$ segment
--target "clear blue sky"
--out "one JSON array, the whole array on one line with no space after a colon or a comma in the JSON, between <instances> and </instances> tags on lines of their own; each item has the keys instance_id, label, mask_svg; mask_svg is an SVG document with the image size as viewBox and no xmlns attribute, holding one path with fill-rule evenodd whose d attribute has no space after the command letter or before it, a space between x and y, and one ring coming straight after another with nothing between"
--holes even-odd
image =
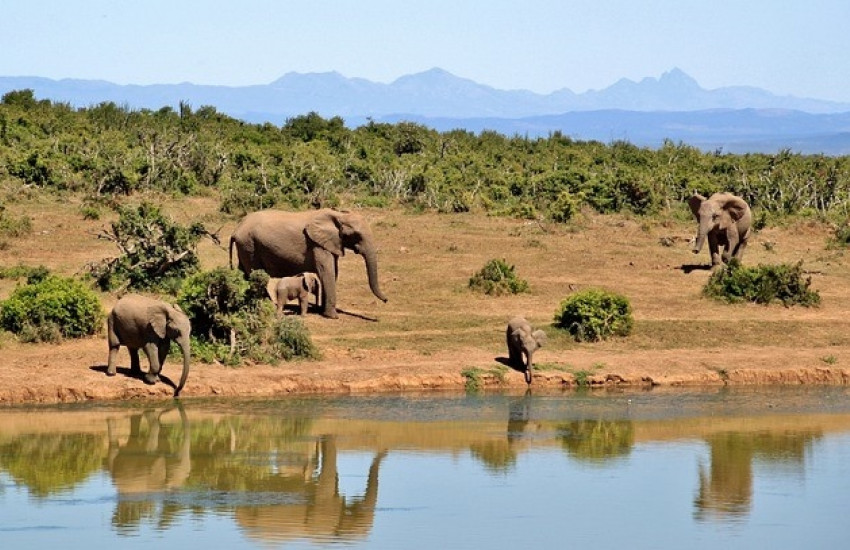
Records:
<instances>
[{"instance_id":1,"label":"clear blue sky","mask_svg":"<svg viewBox=\"0 0 850 550\"><path fill-rule=\"evenodd\" d=\"M677 66L708 89L734 85L757 86L781 95L850 101L850 0L422 0L411 2L400 0L5 0L0 8L0 76L101 79L123 84L179 83L234 85L266 84L289 72L335 72L385 83L404 75L439 67L459 76L501 89L527 89L544 94L565 87L577 92L604 88L623 78L656 77Z\"/></svg>"}]
</instances>

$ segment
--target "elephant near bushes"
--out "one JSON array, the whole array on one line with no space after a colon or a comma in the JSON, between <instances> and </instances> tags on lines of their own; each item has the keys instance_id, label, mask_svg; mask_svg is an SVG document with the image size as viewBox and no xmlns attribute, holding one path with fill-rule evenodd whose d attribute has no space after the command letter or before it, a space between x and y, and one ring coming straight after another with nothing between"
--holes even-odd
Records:
<instances>
[{"instance_id":1,"label":"elephant near bushes","mask_svg":"<svg viewBox=\"0 0 850 550\"><path fill-rule=\"evenodd\" d=\"M360 214L330 209L321 209L307 212L289 212L273 210L258 211L247 215L240 221L230 239L230 261L233 268L233 249L236 248L239 267L247 276L254 269L263 269L272 277L286 277L305 272L316 272L323 288L322 313L329 318L338 318L336 306L337 296L338 261L346 248L364 257L370 289L375 296L386 303L387 299L381 291L378 280L377 247L368 224Z\"/></svg>"},{"instance_id":2,"label":"elephant near bushes","mask_svg":"<svg viewBox=\"0 0 850 550\"><path fill-rule=\"evenodd\" d=\"M698 224L698 228L693 250L695 254L700 252L706 239L708 240L712 266L718 266L723 262L728 263L731 258L741 259L751 233L752 215L748 204L741 198L729 193L716 193L707 198L697 194L688 199L689 206Z\"/></svg>"},{"instance_id":3,"label":"elephant near bushes","mask_svg":"<svg viewBox=\"0 0 850 550\"><path fill-rule=\"evenodd\" d=\"M527 384L531 384L532 378L532 371L533 355L536 350L543 346L546 340L546 334L541 330L533 330L529 322L525 318L517 316L511 319L506 327L506 338L510 364L518 368L524 368L524 373Z\"/></svg>"},{"instance_id":4,"label":"elephant near bushes","mask_svg":"<svg viewBox=\"0 0 850 550\"><path fill-rule=\"evenodd\" d=\"M181 378L175 389L175 398L179 395L188 377L190 366L190 342L191 324L189 318L179 307L157 299L134 294L128 294L118 300L107 318L107 336L109 349L107 375L112 376L116 375L116 359L120 346L126 346L129 352L131 361L131 373L142 374L139 358L139 349L143 350L149 360L149 369L144 378L146 383L155 384L158 380L172 341L176 341L182 350L183 358L183 368Z\"/></svg>"},{"instance_id":5,"label":"elephant near bushes","mask_svg":"<svg viewBox=\"0 0 850 550\"><path fill-rule=\"evenodd\" d=\"M279 279L271 278L267 289L272 300L276 306L278 314L282 314L286 302L297 299L299 304L299 311L301 315L305 315L308 309L310 297L311 295L316 297L316 305L320 307L320 303L322 292L322 286L317 274L309 272L305 272L296 276L284 277Z\"/></svg>"}]
</instances>

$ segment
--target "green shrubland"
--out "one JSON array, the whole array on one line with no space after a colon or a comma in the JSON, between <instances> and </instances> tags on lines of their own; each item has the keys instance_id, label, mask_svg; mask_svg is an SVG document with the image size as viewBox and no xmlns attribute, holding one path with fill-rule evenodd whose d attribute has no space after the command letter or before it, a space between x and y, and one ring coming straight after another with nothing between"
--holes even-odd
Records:
<instances>
[{"instance_id":1,"label":"green shrubland","mask_svg":"<svg viewBox=\"0 0 850 550\"><path fill-rule=\"evenodd\" d=\"M619 294L599 289L588 289L574 293L563 300L555 314L554 323L556 327L566 330L578 341L595 341L604 340L613 336L626 336L630 334L634 323L631 306L627 298Z\"/></svg>"},{"instance_id":2,"label":"green shrubland","mask_svg":"<svg viewBox=\"0 0 850 550\"><path fill-rule=\"evenodd\" d=\"M744 266L737 259L732 259L729 264L713 272L702 291L706 296L730 302L751 302L765 304L779 301L788 306L792 305L813 306L820 304L820 296L818 292L810 289L811 277L806 277L802 268L802 261L795 264L787 264Z\"/></svg>"},{"instance_id":3,"label":"green shrubland","mask_svg":"<svg viewBox=\"0 0 850 550\"><path fill-rule=\"evenodd\" d=\"M222 114L211 106L135 110L108 102L83 108L36 99L30 89L6 93L0 101L0 181L13 186L82 193L88 200L82 212L89 217L99 215L98 199L116 199L148 190L176 196L216 193L222 211L233 215L274 206L302 208L340 205L401 206L441 212L477 211L564 223L576 217L586 207L602 213L621 212L649 215L669 208L697 191L705 195L722 190L742 196L764 219L811 211L843 221L850 212L850 158L778 151L774 154L737 154L702 151L686 144L668 141L658 148L639 147L623 141L608 143L574 140L558 132L539 138L457 130L439 132L409 121L392 124L373 122L350 129L339 116L326 119L314 113L289 118L283 125L249 124Z\"/></svg>"}]
</instances>

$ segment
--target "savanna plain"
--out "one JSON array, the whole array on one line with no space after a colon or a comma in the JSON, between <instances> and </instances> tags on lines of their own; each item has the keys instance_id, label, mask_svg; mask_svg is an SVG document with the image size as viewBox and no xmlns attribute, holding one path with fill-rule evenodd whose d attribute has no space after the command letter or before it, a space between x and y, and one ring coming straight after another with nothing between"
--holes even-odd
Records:
<instances>
[{"instance_id":1,"label":"savanna plain","mask_svg":"<svg viewBox=\"0 0 850 550\"><path fill-rule=\"evenodd\" d=\"M602 388L649 388L687 385L796 384L848 384L850 378L850 282L845 251L827 246L833 227L801 218L782 226L761 229L751 239L743 261L747 265L801 262L822 302L816 307L722 303L700 295L710 274L708 250L694 256L689 244L696 227L684 203L652 218L585 212L569 225L488 216L482 213L436 214L393 208L358 209L370 223L379 246L379 279L389 301L383 304L370 293L362 258L350 252L339 260L338 319L331 321L312 311L304 318L321 359L235 366L194 362L181 398L220 396L277 396L301 393L364 393L469 388L472 381L481 390L524 391L524 373L506 367L505 324L511 316L522 315L549 335L545 346L536 353L532 388L572 390L580 385ZM105 375L107 348L104 330L100 335L57 343L23 343L7 332L0 337L0 404L172 399L173 388L163 383L151 386L122 372L113 378ZM6 205L9 214L30 216L32 234L7 240L0 254L0 265L43 265L62 276L83 273L88 263L119 254L113 243L96 237L111 219L85 219L76 198L34 194ZM574 341L569 334L551 326L559 303L574 291L593 287L614 291L629 298L636 323L630 336L592 343ZM221 246L205 238L198 249L203 270L228 265L227 241L238 220L219 213L216 199L205 197L175 198L156 197L166 213L182 224L198 220L221 237ZM530 286L529 293L488 297L467 288L470 276L493 258L506 260ZM179 379L180 363L170 359L162 372L167 378ZM0 298L6 298L19 282L0 279ZM100 292L104 312L108 312L118 296ZM129 357L122 347L118 367L129 367Z\"/></svg>"}]
</instances>

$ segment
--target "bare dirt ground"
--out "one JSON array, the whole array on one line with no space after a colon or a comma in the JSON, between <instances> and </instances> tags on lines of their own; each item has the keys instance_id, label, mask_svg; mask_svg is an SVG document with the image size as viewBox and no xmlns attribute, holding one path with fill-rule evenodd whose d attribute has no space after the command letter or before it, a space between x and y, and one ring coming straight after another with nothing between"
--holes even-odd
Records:
<instances>
[{"instance_id":1,"label":"bare dirt ground","mask_svg":"<svg viewBox=\"0 0 850 550\"><path fill-rule=\"evenodd\" d=\"M505 368L504 324L518 313L549 334L548 344L536 354L533 387L568 388L583 380L601 387L745 384L850 384L850 281L844 252L826 247L830 229L819 223L796 222L789 227L764 229L751 240L744 263L802 262L823 302L818 308L723 304L701 297L700 292L709 275L707 250L694 257L688 242L695 228L682 211L666 220L587 215L574 228L471 214L417 214L394 210L365 210L380 246L380 280L390 302L383 304L369 293L362 259L351 252L340 260L339 306L343 315L331 321L311 312L305 320L322 355L322 360L233 367L194 361L182 398L221 396L271 396L325 392L378 392L464 388L473 372L485 388L525 389L522 373ZM129 357L122 351L118 376L106 377L106 335L55 344L23 344L7 333L0 338L0 405L98 400L170 399L174 391L166 382L151 386L127 373ZM116 254L111 244L94 236L109 220L84 220L75 201L34 197L7 205L8 213L31 215L34 231L27 237L8 239L0 249L0 266L43 264L64 275L82 272L86 263ZM635 328L630 337L597 343L577 343L550 325L560 301L576 289L599 287L625 294L634 308ZM515 296L489 297L470 292L467 279L491 258L505 258L531 286L531 292ZM226 241L236 221L220 218L213 199L190 199L166 205L179 221L201 218ZM206 240L199 249L204 269L227 264L227 252ZM169 363L162 372L166 378L179 379L179 364ZM17 283L0 279L0 298L5 298ZM114 304L114 295L102 294L105 312Z\"/></svg>"}]
</instances>

